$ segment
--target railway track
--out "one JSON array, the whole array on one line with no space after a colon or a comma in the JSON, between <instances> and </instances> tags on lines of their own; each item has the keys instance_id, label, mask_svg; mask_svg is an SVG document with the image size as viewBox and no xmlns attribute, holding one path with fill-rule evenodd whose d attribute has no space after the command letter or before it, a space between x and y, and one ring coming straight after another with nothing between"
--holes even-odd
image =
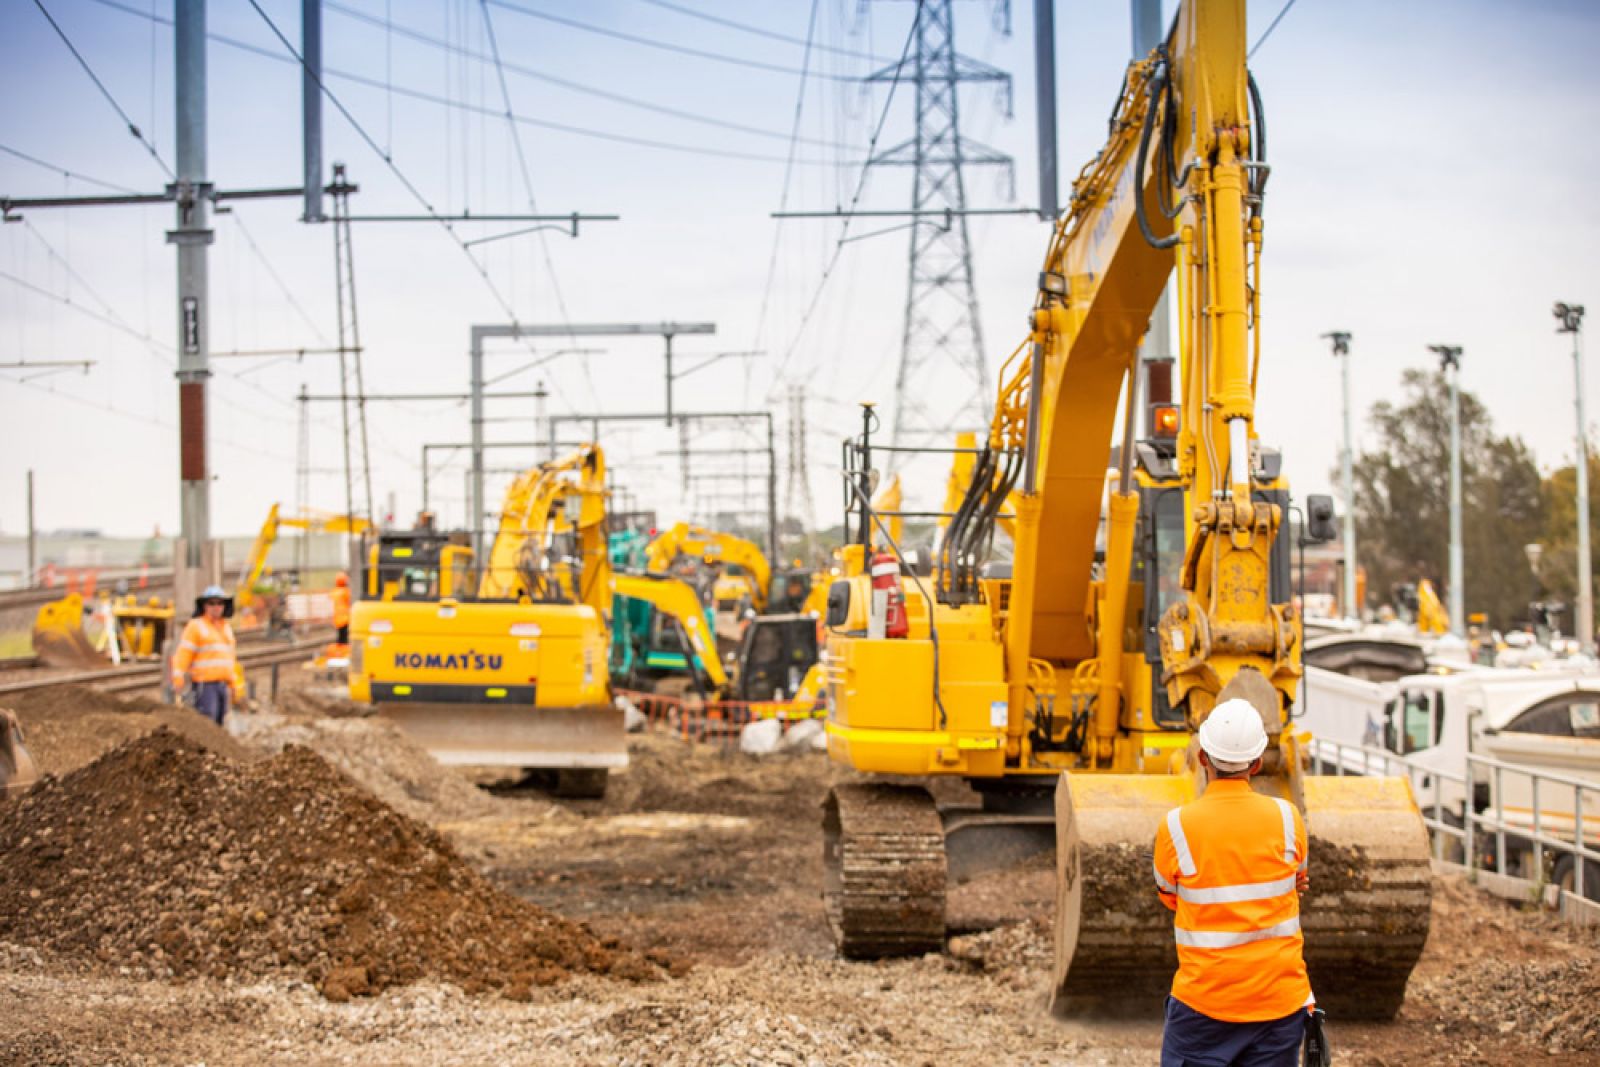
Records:
<instances>
[{"instance_id":1,"label":"railway track","mask_svg":"<svg viewBox=\"0 0 1600 1067\"><path fill-rule=\"evenodd\" d=\"M157 594L167 599L172 596L173 580L170 572L157 572L146 575L147 583L143 588L137 585L139 575L136 570L125 573L103 574L99 577L98 586L100 591L108 592L114 590L117 580L129 580L129 591L143 597ZM0 612L11 610L35 609L48 602L60 599L68 591L63 587L43 587L0 592Z\"/></svg>"},{"instance_id":2,"label":"railway track","mask_svg":"<svg viewBox=\"0 0 1600 1067\"><path fill-rule=\"evenodd\" d=\"M105 692L121 693L159 688L164 680L164 666L158 662L144 662L128 665L0 684L0 696L66 685L86 685ZM317 632L288 644L265 644L255 647L245 645L238 650L238 659L247 672L254 668L304 661L313 658L332 637L332 630Z\"/></svg>"}]
</instances>

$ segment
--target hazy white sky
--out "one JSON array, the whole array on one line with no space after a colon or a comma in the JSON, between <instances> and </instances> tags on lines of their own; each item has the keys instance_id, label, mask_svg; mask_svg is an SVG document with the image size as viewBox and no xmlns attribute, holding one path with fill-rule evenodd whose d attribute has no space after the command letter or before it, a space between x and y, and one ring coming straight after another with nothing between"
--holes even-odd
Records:
<instances>
[{"instance_id":1,"label":"hazy white sky","mask_svg":"<svg viewBox=\"0 0 1600 1067\"><path fill-rule=\"evenodd\" d=\"M1252 62L1266 100L1273 171L1268 193L1261 435L1284 449L1297 494L1327 489L1339 437L1338 370L1319 335L1334 328L1352 332L1358 410L1395 390L1403 367L1430 365L1429 342L1463 345L1463 382L1550 467L1572 455L1571 365L1549 312L1554 299L1594 305L1600 217L1592 192L1600 109L1593 58L1600 43L1600 7L1577 0L1299 0ZM761 348L764 358L724 363L678 383L678 404L699 409L769 408L782 415L789 382L808 390L810 469L819 522L837 519L837 438L854 427L857 400L891 401L904 298L906 233L848 243L804 330L798 329L840 232L835 221L776 224L805 48L811 3L677 0L679 6L770 31L763 37L642 0L516 0L488 7L507 76L539 209L621 214L622 222L473 249L522 322L714 320L716 337L679 339L683 355ZM170 207L36 211L0 233L0 362L91 359L93 371L40 377L0 370L0 529L20 530L24 470L37 472L39 524L135 534L177 527L174 252L162 242ZM488 52L481 0L329 0L324 32L330 89L438 210L525 211L528 205L493 64L459 54ZM508 317L467 257L436 224L360 226L356 260L368 389L387 393L464 389L469 326ZM331 229L299 225L297 202L264 200L218 218L211 262L213 349L322 346L335 336ZM105 183L152 192L165 180L29 0L15 0L0 47L0 145ZM903 44L911 6L818 0L812 51L787 206L823 210L848 200L884 96L849 82ZM251 530L272 500L295 500L296 392L336 390L333 360L309 355L303 363L219 359L212 389L213 530L222 534ZM283 59L214 41L210 49L210 173L220 188L299 182L299 72L247 0L212 0L211 31ZM171 41L169 0L43 0L119 103L172 163ZM995 33L988 2L958 3L960 48L1015 75L1015 115L1006 120L991 89L970 89L961 100L966 134L1016 157L1015 202L999 174L972 172L966 184L975 207L1035 203L1030 3L1018 3L1010 39ZM1071 176L1098 148L1129 47L1127 0L1057 0L1063 175ZM550 385L550 411L654 411L663 393L659 342L615 339L505 379L507 390ZM1019 340L1047 230L1031 217L973 220L974 258L991 369ZM374 488L406 517L419 505L421 444L465 439L462 404L372 405ZM623 485L670 520L687 510L668 429L638 425L602 435ZM329 105L326 158L348 163L359 213L416 212L398 179ZM344 508L336 407L319 404L312 433L313 505ZM102 190L0 151L0 195L84 194ZM434 474L434 499L451 522L462 519L463 456ZM497 402L490 438L531 437L531 401ZM907 203L904 173L872 174L861 206L891 208ZM709 54L698 58L533 16L530 10ZM883 138L892 144L910 132L909 92L897 95ZM491 375L511 372L538 357L507 343L490 360ZM298 3L260 0L268 15L297 42ZM1283 5L1251 3L1252 39ZM729 449L753 443L708 434L696 447ZM491 452L492 468L526 462L529 452ZM468 240L506 228L474 223L458 230ZM942 471L932 462L912 485L930 489ZM702 469L736 469L733 455Z\"/></svg>"}]
</instances>

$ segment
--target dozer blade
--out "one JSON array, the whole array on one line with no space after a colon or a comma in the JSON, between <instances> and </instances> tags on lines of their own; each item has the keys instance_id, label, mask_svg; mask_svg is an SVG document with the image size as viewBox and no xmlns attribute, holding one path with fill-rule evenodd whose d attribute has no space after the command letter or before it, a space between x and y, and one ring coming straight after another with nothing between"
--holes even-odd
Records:
<instances>
[{"instance_id":1,"label":"dozer blade","mask_svg":"<svg viewBox=\"0 0 1600 1067\"><path fill-rule=\"evenodd\" d=\"M37 767L24 744L20 726L14 714L7 709L0 709L0 797L6 797L20 793L30 787L38 778Z\"/></svg>"},{"instance_id":2,"label":"dozer blade","mask_svg":"<svg viewBox=\"0 0 1600 1067\"><path fill-rule=\"evenodd\" d=\"M548 708L483 704L413 703L379 703L378 711L395 722L444 765L517 767L527 769L606 769L627 767L628 760L622 711L611 706Z\"/></svg>"},{"instance_id":3,"label":"dozer blade","mask_svg":"<svg viewBox=\"0 0 1600 1067\"><path fill-rule=\"evenodd\" d=\"M110 665L110 658L94 648L83 628L83 602L80 594L71 593L61 599L43 604L37 613L32 634L32 643L36 655L44 666L80 669L90 669Z\"/></svg>"},{"instance_id":4,"label":"dozer blade","mask_svg":"<svg viewBox=\"0 0 1600 1067\"><path fill-rule=\"evenodd\" d=\"M1169 810L1193 798L1193 781L1186 777L1063 774L1057 788L1057 911L1051 1009L1059 1015L1158 1016L1177 967L1172 914L1157 898L1151 870L1156 829ZM1319 1006L1335 1019L1391 1019L1399 1009L1407 980L1427 937L1432 879L1425 831L1405 779L1308 777L1301 779L1308 813L1310 891L1300 899L1308 974Z\"/></svg>"}]
</instances>

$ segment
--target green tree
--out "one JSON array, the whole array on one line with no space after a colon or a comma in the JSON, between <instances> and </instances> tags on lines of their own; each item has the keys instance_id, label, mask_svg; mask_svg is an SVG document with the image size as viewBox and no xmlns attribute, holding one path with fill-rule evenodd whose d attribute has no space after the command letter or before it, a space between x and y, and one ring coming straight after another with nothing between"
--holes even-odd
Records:
<instances>
[{"instance_id":1,"label":"green tree","mask_svg":"<svg viewBox=\"0 0 1600 1067\"><path fill-rule=\"evenodd\" d=\"M1546 506L1539 574L1544 600L1560 600L1568 607L1561 621L1561 627L1568 635L1576 631L1575 611L1577 602L1577 550L1576 466L1570 464L1553 471L1545 480L1543 490ZM1600 555L1600 510L1591 503L1590 521L1591 575L1600 579ZM1592 492L1600 489L1600 459L1591 443L1588 452L1588 479Z\"/></svg>"},{"instance_id":2,"label":"green tree","mask_svg":"<svg viewBox=\"0 0 1600 1067\"><path fill-rule=\"evenodd\" d=\"M1356 520L1360 561L1368 573L1368 605L1389 603L1393 584L1429 578L1448 601L1449 475L1449 394L1443 373L1411 369L1402 373L1402 399L1374 404L1369 421L1378 438L1378 448L1361 454L1355 462ZM1468 613L1485 612L1494 627L1507 627L1524 621L1535 583L1523 547L1546 532L1542 482L1530 451L1519 438L1495 436L1488 411L1473 394L1461 391L1461 412L1465 607Z\"/></svg>"}]
</instances>

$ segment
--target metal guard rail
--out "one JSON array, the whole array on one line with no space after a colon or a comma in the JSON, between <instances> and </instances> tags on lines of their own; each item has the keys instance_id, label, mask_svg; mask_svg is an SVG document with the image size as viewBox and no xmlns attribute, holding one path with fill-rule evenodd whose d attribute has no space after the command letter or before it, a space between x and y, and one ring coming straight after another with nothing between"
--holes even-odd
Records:
<instances>
[{"instance_id":1,"label":"metal guard rail","mask_svg":"<svg viewBox=\"0 0 1600 1067\"><path fill-rule=\"evenodd\" d=\"M1600 802L1600 781L1548 773L1468 752L1462 773L1454 774L1386 750L1314 738L1309 748L1317 774L1331 764L1337 777L1352 773L1362 776L1379 776L1408 776L1416 793L1419 779L1430 782L1431 800L1418 796L1418 805L1432 838L1435 858L1443 861L1446 837L1459 840L1468 870L1478 870L1477 838L1493 837L1496 872L1507 873L1507 837L1532 845L1534 881L1545 881L1545 851L1574 856L1574 896L1586 899L1585 872L1590 863L1600 866L1600 848L1590 847L1589 839L1600 840L1600 803L1595 803L1586 829L1584 793L1592 793ZM1540 801L1542 782L1548 788L1572 790L1572 833L1570 838L1548 833ZM1508 774L1528 780L1531 796L1531 823L1513 822L1506 817L1504 782ZM1463 799L1460 825L1453 821L1441 792L1445 781L1459 785ZM1474 787L1479 784L1491 784L1491 801L1479 811ZM1565 826L1564 813L1555 820Z\"/></svg>"}]
</instances>

